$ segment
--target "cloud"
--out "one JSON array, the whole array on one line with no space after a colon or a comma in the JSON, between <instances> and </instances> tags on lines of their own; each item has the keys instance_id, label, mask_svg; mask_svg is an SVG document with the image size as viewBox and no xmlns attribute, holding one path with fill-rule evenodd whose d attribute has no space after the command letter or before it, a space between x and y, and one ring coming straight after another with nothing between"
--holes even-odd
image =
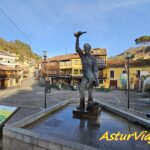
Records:
<instances>
[{"instance_id":1,"label":"cloud","mask_svg":"<svg viewBox=\"0 0 150 150\"><path fill-rule=\"evenodd\" d=\"M25 29L26 27L23 26L31 27L29 28L36 32L40 28L41 28L45 29L50 32L54 32L60 27L66 27L71 26L71 24L78 26L91 27L97 26L100 24L99 28L101 29L99 30L106 30L105 26L105 22L108 17L114 12L118 10L115 9L127 9L134 8L134 7L145 3L149 3L149 0L128 0L124 1L120 0L107 0L103 1L97 0L90 1L92 0L71 0L73 1L67 0L41 0L27 0L25 1L13 0L13 4L9 5L10 1L8 0L3 0L1 6L2 7L4 6L5 11L21 26Z\"/></svg>"},{"instance_id":2,"label":"cloud","mask_svg":"<svg viewBox=\"0 0 150 150\"><path fill-rule=\"evenodd\" d=\"M103 33L107 34L111 29L110 25L113 18L111 17L124 13L131 13L141 6L150 3L150 0L125 0L127 1L119 0L27 0L23 1L19 0L14 0L10 2L10 0L1 0L1 6L5 11L17 24L28 36L32 41L38 45L44 45L49 46L54 45L58 46L57 42L60 41L66 44L71 39L69 39L73 32L80 29L83 30L87 30L89 34L93 33L96 35Z\"/></svg>"},{"instance_id":3,"label":"cloud","mask_svg":"<svg viewBox=\"0 0 150 150\"><path fill-rule=\"evenodd\" d=\"M123 1L119 0L118 3L114 3L114 5L112 5L113 10L114 9L117 8L120 8L129 9L139 5L141 5L146 3L150 3L150 1L148 0L129 0Z\"/></svg>"}]
</instances>

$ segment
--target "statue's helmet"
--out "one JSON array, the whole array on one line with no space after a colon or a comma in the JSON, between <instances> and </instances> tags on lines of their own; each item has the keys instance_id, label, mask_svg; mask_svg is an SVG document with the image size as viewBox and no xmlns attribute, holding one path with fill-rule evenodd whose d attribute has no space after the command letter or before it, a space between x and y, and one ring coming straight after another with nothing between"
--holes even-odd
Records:
<instances>
[{"instance_id":1,"label":"statue's helmet","mask_svg":"<svg viewBox=\"0 0 150 150\"><path fill-rule=\"evenodd\" d=\"M87 43L84 44L84 49L85 53L89 53L91 49L91 45Z\"/></svg>"}]
</instances>

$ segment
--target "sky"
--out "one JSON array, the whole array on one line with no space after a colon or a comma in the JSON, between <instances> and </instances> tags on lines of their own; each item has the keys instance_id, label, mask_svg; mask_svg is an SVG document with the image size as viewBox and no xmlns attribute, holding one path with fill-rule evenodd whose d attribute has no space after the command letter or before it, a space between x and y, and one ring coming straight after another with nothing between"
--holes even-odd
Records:
<instances>
[{"instance_id":1,"label":"sky","mask_svg":"<svg viewBox=\"0 0 150 150\"><path fill-rule=\"evenodd\" d=\"M83 48L83 43L90 43L93 48L106 48L107 50L108 56L114 56L122 52L127 49L132 47L136 47L134 40L138 37L144 35L150 35L150 0L0 0L0 21L0 38L3 38L8 41L16 40L17 39L22 41L31 45L33 51L38 54L42 56L43 49L47 51L49 57L75 52L75 37L73 36L74 32L79 31L87 31L87 34L84 34L80 39L80 47ZM18 26L21 32L17 29L13 23L2 13L2 11ZM20 33L22 32L25 34Z\"/></svg>"}]
</instances>

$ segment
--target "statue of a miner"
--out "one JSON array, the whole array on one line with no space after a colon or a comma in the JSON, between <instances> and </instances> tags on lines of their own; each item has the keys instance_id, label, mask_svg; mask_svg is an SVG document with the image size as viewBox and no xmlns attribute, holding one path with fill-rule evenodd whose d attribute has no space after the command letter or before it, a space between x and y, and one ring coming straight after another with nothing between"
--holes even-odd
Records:
<instances>
[{"instance_id":1,"label":"statue of a miner","mask_svg":"<svg viewBox=\"0 0 150 150\"><path fill-rule=\"evenodd\" d=\"M87 32L83 32L79 31L79 32L74 33L74 35L76 38L76 46L75 44L76 51L79 55L81 59L82 64L83 76L82 80L79 86L80 102L80 104L77 109L80 110L84 110L85 108L85 90L87 87L88 91L88 103L93 102L93 87L99 85L98 74L98 68L96 58L90 53L91 49L91 45L87 43L84 44L84 52L79 46L79 37L83 34Z\"/></svg>"}]
</instances>

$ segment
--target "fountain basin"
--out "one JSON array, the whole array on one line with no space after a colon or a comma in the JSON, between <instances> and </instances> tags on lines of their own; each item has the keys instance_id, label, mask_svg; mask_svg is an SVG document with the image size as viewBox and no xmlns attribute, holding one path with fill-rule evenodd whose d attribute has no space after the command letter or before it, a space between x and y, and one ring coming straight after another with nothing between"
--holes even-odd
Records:
<instances>
[{"instance_id":1,"label":"fountain basin","mask_svg":"<svg viewBox=\"0 0 150 150\"><path fill-rule=\"evenodd\" d=\"M108 141L104 140L100 141L99 138L107 131L110 133L114 133L118 132L129 134L127 133L140 132L146 129L139 125L137 125L114 114L102 108L101 114L99 118L99 122L98 121L82 119L76 119L72 117L72 112L76 107L77 104L73 103L70 101L66 101L62 103L37 114L21 121L17 123L12 126L7 126L4 128L4 132L3 145L6 145L6 149L17 150L24 150L28 150L32 149L39 150L80 150L78 149L85 150L96 150L103 149L107 150L112 149L133 149L133 147L136 149L140 149L144 146L144 149L149 149L149 145L145 142L141 141L134 141L133 139L129 141Z\"/></svg>"}]
</instances>

